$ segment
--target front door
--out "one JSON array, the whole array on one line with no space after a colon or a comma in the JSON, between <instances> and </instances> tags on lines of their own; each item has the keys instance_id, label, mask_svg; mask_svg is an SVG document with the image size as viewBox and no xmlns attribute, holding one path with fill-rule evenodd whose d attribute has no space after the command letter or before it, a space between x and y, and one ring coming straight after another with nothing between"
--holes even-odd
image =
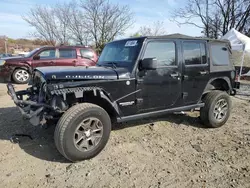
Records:
<instances>
[{"instance_id":1,"label":"front door","mask_svg":"<svg viewBox=\"0 0 250 188\"><path fill-rule=\"evenodd\" d=\"M32 68L48 66L54 66L56 62L56 49L54 48L50 48L52 49L45 49L41 51L37 54L35 55L40 57L40 59L38 60L33 60L32 63Z\"/></svg>"},{"instance_id":2,"label":"front door","mask_svg":"<svg viewBox=\"0 0 250 188\"><path fill-rule=\"evenodd\" d=\"M138 107L138 113L144 112L148 112L158 110L174 107L177 102L180 98L181 90L181 74L180 67L178 63L177 48L177 42L173 40L149 40L146 45L144 50L142 59L147 58L157 58L157 70L146 70L138 71L137 76L137 90L141 90L137 92Z\"/></svg>"},{"instance_id":3,"label":"front door","mask_svg":"<svg viewBox=\"0 0 250 188\"><path fill-rule=\"evenodd\" d=\"M183 103L187 105L189 104L193 104L197 103L202 95L203 92L209 79L209 71L208 60L207 55L206 42L202 41L183 41L182 43L183 57L183 71L184 69L183 76L183 82L182 87L183 91Z\"/></svg>"}]
</instances>

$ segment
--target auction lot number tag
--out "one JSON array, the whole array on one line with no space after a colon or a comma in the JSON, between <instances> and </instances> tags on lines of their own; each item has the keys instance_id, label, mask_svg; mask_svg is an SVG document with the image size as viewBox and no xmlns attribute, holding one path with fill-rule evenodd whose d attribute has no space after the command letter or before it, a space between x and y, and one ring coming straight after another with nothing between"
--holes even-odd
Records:
<instances>
[{"instance_id":1,"label":"auction lot number tag","mask_svg":"<svg viewBox=\"0 0 250 188\"><path fill-rule=\"evenodd\" d=\"M136 46L137 44L137 40L130 40L132 41L127 41L125 45L125 47L127 47Z\"/></svg>"}]
</instances>

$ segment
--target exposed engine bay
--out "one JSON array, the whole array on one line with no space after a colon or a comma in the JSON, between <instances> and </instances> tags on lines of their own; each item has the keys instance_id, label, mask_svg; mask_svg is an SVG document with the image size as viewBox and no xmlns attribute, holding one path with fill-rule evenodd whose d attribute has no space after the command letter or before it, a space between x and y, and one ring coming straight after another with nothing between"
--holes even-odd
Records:
<instances>
[{"instance_id":1,"label":"exposed engine bay","mask_svg":"<svg viewBox=\"0 0 250 188\"><path fill-rule=\"evenodd\" d=\"M45 80L40 74L39 72L35 72L33 76L32 85L31 87L27 88L27 90L19 91L15 92L15 90L12 84L7 84L8 92L9 96L10 95L21 112L24 118L29 119L31 124L34 125L45 124L47 120L55 118L61 114L68 109L68 106L60 95L51 95L51 92L47 92L47 84Z\"/></svg>"}]
</instances>

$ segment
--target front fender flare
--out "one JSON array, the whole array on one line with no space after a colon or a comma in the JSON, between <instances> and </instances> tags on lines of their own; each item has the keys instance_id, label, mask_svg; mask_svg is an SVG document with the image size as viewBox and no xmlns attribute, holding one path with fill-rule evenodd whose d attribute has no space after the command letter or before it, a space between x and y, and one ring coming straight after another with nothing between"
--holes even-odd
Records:
<instances>
[{"instance_id":1,"label":"front fender flare","mask_svg":"<svg viewBox=\"0 0 250 188\"><path fill-rule=\"evenodd\" d=\"M120 116L121 114L121 113L116 101L111 100L109 96L108 98L109 95L103 90L99 90L101 98L102 98L108 102L114 109L117 115Z\"/></svg>"},{"instance_id":2,"label":"front fender flare","mask_svg":"<svg viewBox=\"0 0 250 188\"><path fill-rule=\"evenodd\" d=\"M84 87L68 88L56 89L54 88L59 86L53 86L49 88L50 92L51 95L55 95L54 94L58 95L62 95L65 101L66 97L66 94L70 93L74 93L76 98L82 98L84 93L84 92L91 91L92 91L94 96L98 96L100 97L109 103L115 111L118 116L121 116L121 112L118 106L116 101L114 101L104 89L97 87Z\"/></svg>"}]
</instances>

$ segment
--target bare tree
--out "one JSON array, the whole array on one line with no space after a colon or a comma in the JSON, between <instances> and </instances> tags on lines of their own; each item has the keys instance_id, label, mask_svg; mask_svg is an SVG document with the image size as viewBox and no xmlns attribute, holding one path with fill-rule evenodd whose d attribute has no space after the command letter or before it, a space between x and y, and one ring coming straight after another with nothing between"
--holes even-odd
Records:
<instances>
[{"instance_id":1,"label":"bare tree","mask_svg":"<svg viewBox=\"0 0 250 188\"><path fill-rule=\"evenodd\" d=\"M73 6L72 3L65 4L64 2L63 4L58 4L54 7L44 6L37 5L36 7L30 9L29 13L25 16L22 18L37 30L31 34L37 38L40 38L44 40L49 44L56 45L56 43L63 44L67 44L69 41L69 30L70 18L73 11L72 10Z\"/></svg>"},{"instance_id":2,"label":"bare tree","mask_svg":"<svg viewBox=\"0 0 250 188\"><path fill-rule=\"evenodd\" d=\"M207 37L212 37L217 38L227 33L231 28L235 28L241 32L245 32L246 31L250 21L250 0L192 0L188 0L188 1L185 7L178 9L173 11L172 15L172 19L179 24L189 24L202 29Z\"/></svg>"},{"instance_id":3,"label":"bare tree","mask_svg":"<svg viewBox=\"0 0 250 188\"><path fill-rule=\"evenodd\" d=\"M164 27L164 22L158 21L156 22L154 22L152 26L144 26L140 27L139 31L137 33L141 36L158 36L167 34L167 33Z\"/></svg>"},{"instance_id":4,"label":"bare tree","mask_svg":"<svg viewBox=\"0 0 250 188\"><path fill-rule=\"evenodd\" d=\"M77 3L74 0L71 5L70 22L68 26L69 26L69 32L71 36L71 39L75 41L77 43L81 45L89 45L89 44L92 40L91 36L86 25L85 24L85 20L84 22L85 17L83 13L78 7L79 7Z\"/></svg>"},{"instance_id":5,"label":"bare tree","mask_svg":"<svg viewBox=\"0 0 250 188\"><path fill-rule=\"evenodd\" d=\"M98 51L101 51L105 43L111 41L116 37L123 34L125 30L131 26L133 22L132 18L133 18L132 12L128 6L120 6L117 4L112 4L107 0L81 0L80 5L74 0L67 3L57 3L55 7L41 6L32 7L29 12L23 19L36 29L33 34L36 38L40 38L53 45L58 44L67 44L72 41L74 41L79 44L88 45L93 42Z\"/></svg>"},{"instance_id":6,"label":"bare tree","mask_svg":"<svg viewBox=\"0 0 250 188\"><path fill-rule=\"evenodd\" d=\"M221 0L216 0L215 3L219 8L222 15L223 25L221 29L221 31L222 35L226 34L229 29L234 28L235 28L241 32L244 32L245 27L249 24L250 14L250 0L226 0L223 2L219 1Z\"/></svg>"},{"instance_id":7,"label":"bare tree","mask_svg":"<svg viewBox=\"0 0 250 188\"><path fill-rule=\"evenodd\" d=\"M83 22L86 26L91 36L92 36L97 50L100 52L104 46L106 42L112 41L116 37L123 34L133 23L133 15L129 7L130 6L121 6L117 4L112 4L107 0L81 0L81 6L83 9L83 13L85 18Z\"/></svg>"},{"instance_id":8,"label":"bare tree","mask_svg":"<svg viewBox=\"0 0 250 188\"><path fill-rule=\"evenodd\" d=\"M209 15L208 11L210 7L208 7L208 1L206 0L188 0L185 6L182 8L177 9L173 11L172 16L173 21L174 21L181 25L183 24L187 24L192 25L205 31L206 31L205 35L208 37L209 37L208 28L208 22L209 22L207 18ZM201 23L197 23L197 18L200 22Z\"/></svg>"},{"instance_id":9,"label":"bare tree","mask_svg":"<svg viewBox=\"0 0 250 188\"><path fill-rule=\"evenodd\" d=\"M24 16L23 19L36 29L36 32L33 33L34 36L38 38L41 38L47 42L48 44L55 45L57 40L56 37L57 30L56 32L56 30L55 15L53 11L50 7L42 6L37 6L32 9L30 9L30 11L27 16Z\"/></svg>"},{"instance_id":10,"label":"bare tree","mask_svg":"<svg viewBox=\"0 0 250 188\"><path fill-rule=\"evenodd\" d=\"M245 29L245 33L249 38L250 36L250 23L248 26L248 29Z\"/></svg>"},{"instance_id":11,"label":"bare tree","mask_svg":"<svg viewBox=\"0 0 250 188\"><path fill-rule=\"evenodd\" d=\"M68 2L70 3L58 3L53 9L55 16L57 29L56 27L56 37L59 43L62 44L67 44L69 41L70 36L69 35L69 26L71 22L71 16L75 14L74 11L74 7L75 9L73 2Z\"/></svg>"}]
</instances>

